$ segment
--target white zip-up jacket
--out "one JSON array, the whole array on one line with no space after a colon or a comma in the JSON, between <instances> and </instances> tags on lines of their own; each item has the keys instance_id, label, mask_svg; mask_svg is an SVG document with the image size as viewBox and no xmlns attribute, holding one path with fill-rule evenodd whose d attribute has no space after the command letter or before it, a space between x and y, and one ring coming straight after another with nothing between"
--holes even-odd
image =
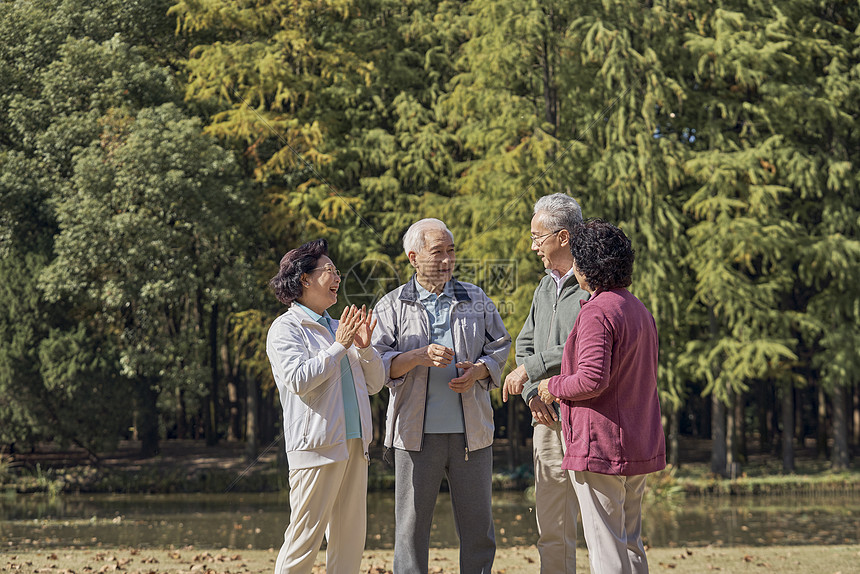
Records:
<instances>
[{"instance_id":1,"label":"white zip-up jacket","mask_svg":"<svg viewBox=\"0 0 860 574\"><path fill-rule=\"evenodd\" d=\"M381 355L371 346L359 350L354 344L348 349L336 341L327 328L314 320L297 305L293 305L273 322L268 332L267 351L283 410L285 446L290 469L308 468L348 459L348 455L340 363L344 355L348 356L352 372L359 410L364 453L369 462L368 447L372 437L372 423L369 395L377 393L384 385L385 377ZM336 331L338 322L332 319L332 328Z\"/></svg>"},{"instance_id":2,"label":"white zip-up jacket","mask_svg":"<svg viewBox=\"0 0 860 574\"><path fill-rule=\"evenodd\" d=\"M390 363L400 353L428 345L430 341L430 328L426 310L419 300L414 276L410 281L384 296L374 308L374 316L379 322L373 334L373 345L382 356L386 381L390 394L386 420L385 446L412 451L420 451L423 445L424 423L429 367L416 367L397 380L390 377ZM450 321L454 344L455 362L465 361L485 363L490 374L488 378L476 381L472 388L460 395L465 429L467 453L492 445L494 434L493 411L489 395L490 390L500 385L502 373L512 342L495 305L478 286L452 279L453 297Z\"/></svg>"}]
</instances>

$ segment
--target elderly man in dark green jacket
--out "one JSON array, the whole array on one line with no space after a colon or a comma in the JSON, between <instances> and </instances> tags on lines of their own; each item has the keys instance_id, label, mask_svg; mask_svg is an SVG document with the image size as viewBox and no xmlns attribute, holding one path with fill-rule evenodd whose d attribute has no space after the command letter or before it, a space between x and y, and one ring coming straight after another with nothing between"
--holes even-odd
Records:
<instances>
[{"instance_id":1,"label":"elderly man in dark green jacket","mask_svg":"<svg viewBox=\"0 0 860 574\"><path fill-rule=\"evenodd\" d=\"M538 394L538 386L541 381L559 373L564 345L581 307L581 301L588 299L588 293L580 287L573 273L573 258L570 251L570 233L575 226L582 223L581 208L574 199L559 193L543 197L535 204L531 227L531 249L540 256L547 273L535 291L529 314L516 341L516 360L518 367L507 376L503 388L503 400L512 394L521 394L532 413L534 426L533 447L535 474L536 517L539 535L538 546L541 562L541 573L575 572L577 518L579 505L567 472L561 469L564 445L558 413L558 403L545 404Z\"/></svg>"}]
</instances>

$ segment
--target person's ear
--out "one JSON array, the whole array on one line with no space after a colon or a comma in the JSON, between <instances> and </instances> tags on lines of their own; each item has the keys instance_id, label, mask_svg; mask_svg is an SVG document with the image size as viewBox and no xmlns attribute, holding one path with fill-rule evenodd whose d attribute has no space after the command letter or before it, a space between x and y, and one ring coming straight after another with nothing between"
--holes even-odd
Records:
<instances>
[{"instance_id":1,"label":"person's ear","mask_svg":"<svg viewBox=\"0 0 860 574\"><path fill-rule=\"evenodd\" d=\"M561 229L558 234L559 241L561 245L569 245L570 241L570 232L566 229Z\"/></svg>"},{"instance_id":2,"label":"person's ear","mask_svg":"<svg viewBox=\"0 0 860 574\"><path fill-rule=\"evenodd\" d=\"M411 252L408 252L407 256L411 265L417 269L417 253L413 251L409 251Z\"/></svg>"},{"instance_id":3,"label":"person's ear","mask_svg":"<svg viewBox=\"0 0 860 574\"><path fill-rule=\"evenodd\" d=\"M308 275L303 273L300 278L300 283L301 281L302 285L306 287L309 286Z\"/></svg>"}]
</instances>

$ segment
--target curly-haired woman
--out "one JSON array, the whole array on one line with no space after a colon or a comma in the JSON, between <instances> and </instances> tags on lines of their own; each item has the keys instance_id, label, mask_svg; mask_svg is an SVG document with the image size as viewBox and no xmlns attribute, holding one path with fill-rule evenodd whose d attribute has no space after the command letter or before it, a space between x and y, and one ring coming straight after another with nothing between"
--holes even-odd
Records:
<instances>
[{"instance_id":1,"label":"curly-haired woman","mask_svg":"<svg viewBox=\"0 0 860 574\"><path fill-rule=\"evenodd\" d=\"M632 281L634 254L630 241L620 229L604 221L592 220L574 230L570 243L574 261L574 272L581 287L592 294L584 303L565 345L560 374L542 382L539 389L546 403L559 399L566 449L561 468L568 470L580 504L584 534L589 553L592 573L646 573L648 569L641 533L641 502L645 484L645 475L665 468L665 446L657 388L658 339L655 321L642 302L626 290Z\"/></svg>"},{"instance_id":2,"label":"curly-haired woman","mask_svg":"<svg viewBox=\"0 0 860 574\"><path fill-rule=\"evenodd\" d=\"M326 241L321 239L304 244L288 253L281 259L279 273L269 282L276 296L289 309L274 321L268 333L267 350L283 409L285 443L289 467L290 501L290 520L275 567L275 574L311 573L324 534L327 538L326 567L327 572L355 574L360 568L366 533L366 496L368 465L368 446L372 436L372 427L369 395L378 392L385 382L381 357L370 344L376 322L364 308L346 307L339 321L333 320L325 310L337 302L341 275L328 255Z\"/></svg>"}]
</instances>

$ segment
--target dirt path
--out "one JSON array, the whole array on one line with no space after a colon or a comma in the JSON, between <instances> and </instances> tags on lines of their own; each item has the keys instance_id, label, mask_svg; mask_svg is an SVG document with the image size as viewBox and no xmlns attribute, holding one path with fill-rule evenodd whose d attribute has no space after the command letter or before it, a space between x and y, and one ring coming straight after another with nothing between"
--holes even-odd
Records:
<instances>
[{"instance_id":1,"label":"dirt path","mask_svg":"<svg viewBox=\"0 0 860 574\"><path fill-rule=\"evenodd\" d=\"M34 572L42 574L68 574L84 572L102 573L119 571L128 574L271 574L277 553L273 551L204 550L187 547L174 550L133 549L72 549L28 550L9 548L0 550L0 572ZM798 547L779 547L695 548L683 549L655 548L648 551L650 571L698 574L714 571L721 574L766 573L793 574L841 574L858 573L860 561L860 546L802 546ZM529 547L502 549L498 551L493 570L494 574L533 574L539 570L537 549ZM392 551L367 551L364 556L361 574L391 574ZM430 574L457 573L457 549L432 549L430 559ZM578 552L577 574L588 573L587 551ZM324 556L321 552L314 574L324 574Z\"/></svg>"}]
</instances>

